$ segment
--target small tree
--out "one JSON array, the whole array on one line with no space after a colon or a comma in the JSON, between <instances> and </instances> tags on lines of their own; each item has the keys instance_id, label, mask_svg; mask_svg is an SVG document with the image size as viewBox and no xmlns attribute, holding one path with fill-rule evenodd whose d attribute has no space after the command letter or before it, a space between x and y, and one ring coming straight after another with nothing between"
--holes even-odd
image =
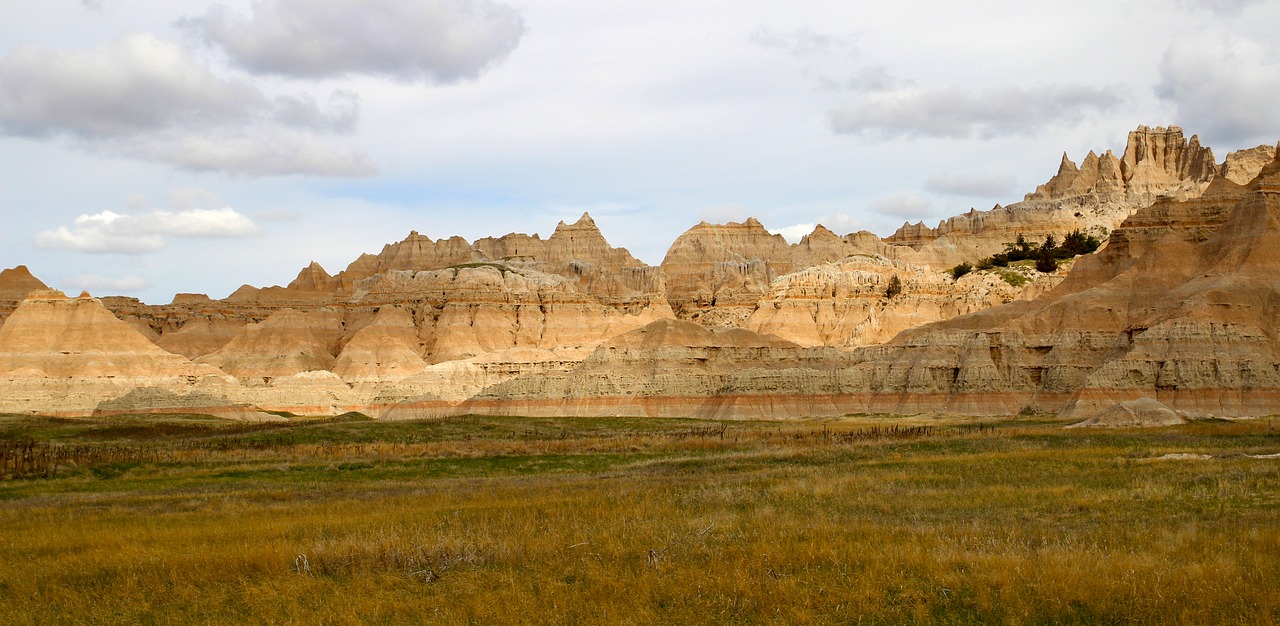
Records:
<instances>
[{"instance_id":1,"label":"small tree","mask_svg":"<svg viewBox=\"0 0 1280 626\"><path fill-rule=\"evenodd\" d=\"M898 295L902 292L902 284L898 275L894 274L890 279L885 294L887 298L892 298Z\"/></svg>"},{"instance_id":2,"label":"small tree","mask_svg":"<svg viewBox=\"0 0 1280 626\"><path fill-rule=\"evenodd\" d=\"M951 268L950 273L953 278L957 280L963 276L969 273L973 270L973 266L967 262L963 262Z\"/></svg>"},{"instance_id":3,"label":"small tree","mask_svg":"<svg viewBox=\"0 0 1280 626\"><path fill-rule=\"evenodd\" d=\"M1058 266L1058 263L1051 253L1042 253L1037 258L1035 266L1036 270L1042 273L1051 273L1057 270Z\"/></svg>"}]
</instances>

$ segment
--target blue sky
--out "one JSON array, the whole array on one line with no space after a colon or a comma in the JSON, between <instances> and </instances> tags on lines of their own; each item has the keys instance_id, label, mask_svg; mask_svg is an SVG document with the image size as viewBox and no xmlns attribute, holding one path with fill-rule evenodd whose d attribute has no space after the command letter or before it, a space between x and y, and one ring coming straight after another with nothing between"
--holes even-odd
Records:
<instances>
[{"instance_id":1,"label":"blue sky","mask_svg":"<svg viewBox=\"0 0 1280 626\"><path fill-rule=\"evenodd\" d=\"M1280 128L1280 58L1272 42L1280 3L1253 0L1081 0L1074 3L755 1L418 0L248 1L11 0L0 6L0 266L24 264L53 287L167 303L177 291L224 297L241 284L284 284L313 259L332 272L414 230L436 237L478 237L551 230L589 210L609 240L655 265L678 234L700 221L758 220L794 238L821 222L841 234L866 229L885 236L905 220L931 222L966 210L1013 202L1053 174L1064 149L1078 161L1088 150L1122 149L1127 132L1140 124L1181 126L1224 157L1228 151L1276 141Z\"/></svg>"}]
</instances>

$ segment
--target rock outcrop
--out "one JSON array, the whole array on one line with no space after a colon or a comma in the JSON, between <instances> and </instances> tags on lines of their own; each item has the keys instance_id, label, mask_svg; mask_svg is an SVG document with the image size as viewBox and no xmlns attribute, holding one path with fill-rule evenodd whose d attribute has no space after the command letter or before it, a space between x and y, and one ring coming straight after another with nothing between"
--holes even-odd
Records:
<instances>
[{"instance_id":1,"label":"rock outcrop","mask_svg":"<svg viewBox=\"0 0 1280 626\"><path fill-rule=\"evenodd\" d=\"M984 211L973 211L941 221L936 228L908 223L884 240L889 243L911 247L916 253L915 261L941 269L966 261L971 262L1001 251L1020 234L1035 242L1051 234L1059 240L1069 231L1080 230L1104 236L1136 211L1165 196L1184 201L1200 196L1214 178L1225 178L1239 184L1253 179L1275 150L1267 146L1231 153L1221 165L1215 164L1211 149L1200 145L1198 137L1184 138L1182 129L1176 126L1151 128L1143 125L1130 133L1123 156L1117 159L1109 150L1100 157L1091 151L1078 167L1064 153L1057 174L1021 202Z\"/></svg>"},{"instance_id":2,"label":"rock outcrop","mask_svg":"<svg viewBox=\"0 0 1280 626\"><path fill-rule=\"evenodd\" d=\"M0 410L70 415L200 411L240 419L270 419L270 411L329 415L357 409L390 420L466 414L692 416L718 418L833 416L856 412L1006 414L1032 408L1105 424L1169 411L1184 417L1280 414L1280 167L1274 147L1232 152L1222 164L1179 129L1142 128L1132 133L1123 158L1091 153L1078 166L1065 155L1056 176L1019 204L955 217L936 228L906 227L887 241L865 232L840 237L822 226L793 246L754 220L722 225L699 224L677 239L660 267L650 267L607 243L590 217L558 225L552 237L513 234L469 243L459 238L434 240L414 234L333 274L313 262L285 287L243 287L224 300L180 293L169 305L150 306L131 298L70 298L47 290L21 266L0 274L0 302L20 302L0 327ZM950 259L975 260L1016 237L1058 233L1069 227L1108 233L1106 246L1047 275L1019 265L975 271L956 279L939 270Z\"/></svg>"},{"instance_id":3,"label":"rock outcrop","mask_svg":"<svg viewBox=\"0 0 1280 626\"><path fill-rule=\"evenodd\" d=\"M19 265L13 268L0 270L0 327L2 327L5 320L30 293L48 289L47 285L32 275L26 265Z\"/></svg>"},{"instance_id":4,"label":"rock outcrop","mask_svg":"<svg viewBox=\"0 0 1280 626\"><path fill-rule=\"evenodd\" d=\"M781 235L770 234L758 220L750 218L741 223L713 224L702 222L684 233L672 244L661 265L666 277L668 301L677 317L713 326L738 326L751 315L760 299L768 294L775 278L810 266L837 261L852 255L878 255L893 259L913 257L912 250L887 245L871 233L861 232L841 237L820 225L798 243L791 246Z\"/></svg>"},{"instance_id":5,"label":"rock outcrop","mask_svg":"<svg viewBox=\"0 0 1280 626\"><path fill-rule=\"evenodd\" d=\"M0 412L21 412L38 410L44 413L76 415L88 414L99 403L141 387L161 387L180 394L225 388L231 381L215 368L196 364L181 356L164 351L128 324L114 317L99 300L86 296L68 298L60 292L48 290L31 292L0 329Z\"/></svg>"},{"instance_id":6,"label":"rock outcrop","mask_svg":"<svg viewBox=\"0 0 1280 626\"><path fill-rule=\"evenodd\" d=\"M904 330L1022 299L1030 299L1048 290L1064 277L1065 269L1053 274L1043 274L1029 267L995 268L991 271L970 273L957 280L945 274L921 266L877 256L854 255L837 262L812 266L777 278L741 327L757 332L770 334L807 346L829 346L849 348L886 342ZM890 294L890 286L896 276L899 292Z\"/></svg>"},{"instance_id":7,"label":"rock outcrop","mask_svg":"<svg viewBox=\"0 0 1280 626\"><path fill-rule=\"evenodd\" d=\"M1147 397L1121 402L1101 411L1087 420L1068 426L1068 428L1094 427L1139 428L1174 426L1187 423L1182 417L1157 400Z\"/></svg>"}]
</instances>

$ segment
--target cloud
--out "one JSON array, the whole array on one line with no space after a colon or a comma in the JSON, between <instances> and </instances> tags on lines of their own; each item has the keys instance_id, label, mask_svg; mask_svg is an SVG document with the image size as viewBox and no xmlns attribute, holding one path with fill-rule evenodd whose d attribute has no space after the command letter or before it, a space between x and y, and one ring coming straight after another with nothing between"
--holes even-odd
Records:
<instances>
[{"instance_id":1,"label":"cloud","mask_svg":"<svg viewBox=\"0 0 1280 626\"><path fill-rule=\"evenodd\" d=\"M200 188L181 188L170 190L166 195L170 207L174 209L183 210L214 206L226 206L225 201L216 193Z\"/></svg>"},{"instance_id":2,"label":"cloud","mask_svg":"<svg viewBox=\"0 0 1280 626\"><path fill-rule=\"evenodd\" d=\"M1264 43L1233 35L1208 33L1195 36L1178 37L1168 48L1160 65L1160 80L1154 90L1159 97L1173 103L1180 124L1197 129L1214 142L1241 143L1273 139L1280 122L1280 67L1274 49Z\"/></svg>"},{"instance_id":3,"label":"cloud","mask_svg":"<svg viewBox=\"0 0 1280 626\"><path fill-rule=\"evenodd\" d=\"M906 191L893 193L881 196L873 200L868 207L873 211L883 215L909 219L920 219L926 216L932 209L932 203L928 198L914 191Z\"/></svg>"},{"instance_id":4,"label":"cloud","mask_svg":"<svg viewBox=\"0 0 1280 626\"><path fill-rule=\"evenodd\" d=\"M121 154L140 159L167 163L179 169L197 172L221 172L251 176L311 175L329 177L361 177L375 175L378 170L371 158L358 149L336 145L315 135L285 129L266 127L253 134L229 133L224 135L183 133L169 135L143 136L110 142L96 142L85 146L90 152L108 156Z\"/></svg>"},{"instance_id":5,"label":"cloud","mask_svg":"<svg viewBox=\"0 0 1280 626\"><path fill-rule=\"evenodd\" d=\"M149 34L129 34L102 48L80 51L64 51L28 45L17 47L0 60L0 124L13 135L38 136L61 132L90 137L112 136L188 124L205 125L249 120L255 110L265 105L265 96L250 83L220 78L195 62L183 48Z\"/></svg>"},{"instance_id":6,"label":"cloud","mask_svg":"<svg viewBox=\"0 0 1280 626\"><path fill-rule=\"evenodd\" d=\"M775 229L770 229L769 232L776 235L781 235L790 243L797 243L805 236L809 235L815 228L815 223L802 223Z\"/></svg>"},{"instance_id":7,"label":"cloud","mask_svg":"<svg viewBox=\"0 0 1280 626\"><path fill-rule=\"evenodd\" d=\"M63 226L36 234L35 243L38 248L72 250L97 253L141 254L158 250L164 247L167 237L206 238L231 238L252 236L259 232L257 226L247 217L228 207L217 209L195 209L175 212L159 211L136 215L121 215L108 210L95 214L84 214L76 218L70 228Z\"/></svg>"},{"instance_id":8,"label":"cloud","mask_svg":"<svg viewBox=\"0 0 1280 626\"><path fill-rule=\"evenodd\" d=\"M1085 118L1090 111L1105 111L1116 107L1123 101L1116 88L1099 88L1077 85L1049 85L1029 88L1009 87L978 91L959 86L923 87L909 83L895 85L887 75L873 76L877 88L828 112L829 127L838 134L885 137L985 138L1010 134L1028 134L1047 126L1073 123Z\"/></svg>"},{"instance_id":9,"label":"cloud","mask_svg":"<svg viewBox=\"0 0 1280 626\"><path fill-rule=\"evenodd\" d=\"M797 29L791 32L781 32L762 26L751 33L748 38L750 42L766 49L781 50L791 55L800 57L813 56L822 56L839 53L846 53L854 50L855 38L850 36L838 36L820 33L806 27Z\"/></svg>"},{"instance_id":10,"label":"cloud","mask_svg":"<svg viewBox=\"0 0 1280 626\"><path fill-rule=\"evenodd\" d=\"M447 83L474 78L512 53L527 30L522 15L514 8L487 0L331 0L321 3L305 0L256 0L248 17L214 4L203 16L181 20L178 25L201 39L224 50L233 63L251 72L308 78L337 77L352 74L384 76L402 80Z\"/></svg>"},{"instance_id":11,"label":"cloud","mask_svg":"<svg viewBox=\"0 0 1280 626\"><path fill-rule=\"evenodd\" d=\"M180 46L147 33L128 34L100 48L70 51L19 45L0 60L0 131L11 135L31 137L68 136L87 151L157 161L187 169L223 171L240 175L313 174L329 176L363 176L372 172L371 160L358 151L329 145L319 134L352 131L359 114L359 98L350 91L336 90L323 108L313 97L297 95L269 97L251 82L216 75Z\"/></svg>"},{"instance_id":12,"label":"cloud","mask_svg":"<svg viewBox=\"0 0 1280 626\"><path fill-rule=\"evenodd\" d=\"M1253 5L1258 4L1263 0L1180 0L1179 3L1187 7L1208 10L1220 16L1232 16L1237 15L1242 12L1244 8Z\"/></svg>"},{"instance_id":13,"label":"cloud","mask_svg":"<svg viewBox=\"0 0 1280 626\"><path fill-rule=\"evenodd\" d=\"M92 293L108 294L131 293L137 293L150 287L150 281L142 276L134 274L127 275L117 278L106 277L90 273L83 273L62 282L73 290L86 291Z\"/></svg>"},{"instance_id":14,"label":"cloud","mask_svg":"<svg viewBox=\"0 0 1280 626\"><path fill-rule=\"evenodd\" d=\"M928 178L925 184L925 189L931 192L948 195L983 197L1001 196L1014 191L1015 182L1012 177L1003 175L969 175L965 176L951 175L939 175Z\"/></svg>"}]
</instances>

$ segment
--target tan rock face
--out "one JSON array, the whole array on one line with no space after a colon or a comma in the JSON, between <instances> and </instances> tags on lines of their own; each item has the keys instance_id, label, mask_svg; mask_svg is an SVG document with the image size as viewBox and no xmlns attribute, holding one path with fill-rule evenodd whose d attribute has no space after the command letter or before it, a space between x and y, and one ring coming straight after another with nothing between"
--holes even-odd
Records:
<instances>
[{"instance_id":1,"label":"tan rock face","mask_svg":"<svg viewBox=\"0 0 1280 626\"><path fill-rule=\"evenodd\" d=\"M1101 253L1082 258L1065 281L1035 300L1017 302L906 331L888 343L848 352L772 344L760 339L707 338L708 330L678 322L660 322L602 345L579 366L565 372L523 376L491 387L457 408L466 412L510 414L621 414L723 417L835 415L864 411L904 413L927 411L985 414L1015 413L1026 407L1059 411L1085 419L1120 403L1148 397L1189 415L1248 416L1274 414L1280 405L1280 343L1273 337L1280 313L1270 303L1280 298L1280 162L1272 162L1247 189L1222 179L1193 201L1162 200L1127 219ZM821 289L832 283L797 281Z\"/></svg>"},{"instance_id":2,"label":"tan rock face","mask_svg":"<svg viewBox=\"0 0 1280 626\"><path fill-rule=\"evenodd\" d=\"M36 409L54 413L87 414L100 402L142 386L154 386L185 394L197 389L223 387L230 382L215 368L194 364L184 357L164 351L128 324L116 318L96 299L88 297L68 298L56 291L34 291L22 302L0 330L0 411L17 412Z\"/></svg>"},{"instance_id":3,"label":"tan rock face","mask_svg":"<svg viewBox=\"0 0 1280 626\"><path fill-rule=\"evenodd\" d=\"M19 265L11 269L0 270L0 326L3 326L5 320L30 292L49 289L44 283L32 275L25 265Z\"/></svg>"},{"instance_id":4,"label":"tan rock face","mask_svg":"<svg viewBox=\"0 0 1280 626\"><path fill-rule=\"evenodd\" d=\"M778 278L742 327L756 332L772 334L805 346L830 346L846 348L882 343L910 328L970 313L1021 299L1029 299L1053 287L1066 273L1042 274L1026 267L1001 268L968 274L957 281L942 273L920 266L877 256L850 256L838 262L813 266ZM891 296L887 288L896 276L902 291Z\"/></svg>"},{"instance_id":5,"label":"tan rock face","mask_svg":"<svg viewBox=\"0 0 1280 626\"><path fill-rule=\"evenodd\" d=\"M1179 425L1185 423L1184 419L1166 406L1153 398L1141 398L1118 403L1104 410L1087 420L1069 426L1069 428L1082 427L1100 427L1141 428Z\"/></svg>"},{"instance_id":6,"label":"tan rock face","mask_svg":"<svg viewBox=\"0 0 1280 626\"><path fill-rule=\"evenodd\" d=\"M246 325L222 348L196 360L216 367L248 384L265 384L278 377L283 377L314 370L329 370L334 366L343 331L341 313L327 310L304 312L287 309L274 313L262 322Z\"/></svg>"},{"instance_id":7,"label":"tan rock face","mask_svg":"<svg viewBox=\"0 0 1280 626\"><path fill-rule=\"evenodd\" d=\"M1276 146L1263 145L1253 148L1229 153L1223 163L1219 168L1219 176L1237 184L1244 185L1248 183L1260 172L1262 168L1276 158Z\"/></svg>"},{"instance_id":8,"label":"tan rock face","mask_svg":"<svg viewBox=\"0 0 1280 626\"><path fill-rule=\"evenodd\" d=\"M405 309L393 305L380 308L373 321L354 333L339 354L332 371L345 381L354 382L385 381L397 381L425 371L427 364L422 356L423 349L412 314Z\"/></svg>"},{"instance_id":9,"label":"tan rock face","mask_svg":"<svg viewBox=\"0 0 1280 626\"><path fill-rule=\"evenodd\" d=\"M913 248L917 254L913 261L942 269L966 261L971 262L1000 251L1020 234L1035 242L1051 234L1060 240L1064 234L1077 229L1104 236L1138 210L1167 195L1183 201L1197 197L1218 177L1242 184L1256 176L1264 162L1263 155L1274 154L1274 149L1266 146L1231 154L1223 165L1215 165L1211 149L1201 146L1197 137L1184 138L1182 129L1142 126L1130 133L1124 153L1119 160L1108 150L1100 157L1091 151L1079 167L1064 154L1057 174L1021 202L985 211L974 211L942 221L935 229L921 224L906 224L885 241Z\"/></svg>"},{"instance_id":10,"label":"tan rock face","mask_svg":"<svg viewBox=\"0 0 1280 626\"><path fill-rule=\"evenodd\" d=\"M468 243L458 238L433 241L415 234L332 275L313 262L286 287L242 288L224 301L183 293L168 305L150 306L130 298L67 298L57 293L26 293L40 283L19 267L0 275L0 293L27 296L0 329L0 410L71 414L198 410L240 419L265 419L259 409L330 415L354 409L391 419L475 413L518 415L637 415L735 418L840 415L854 412L1011 414L1028 407L1086 418L1145 397L1185 415L1248 416L1280 412L1280 277L1280 161L1260 162L1273 148L1232 153L1222 165L1179 129L1139 128L1122 158L1091 153L1078 166L1065 156L1055 177L1020 204L952 217L937 228L905 227L888 243L867 232L841 237L822 227L792 246L756 222L698 225L675 241L661 268L647 267L622 249L609 246L590 217L558 226L551 238L515 234ZM1015 238L1111 224L1106 247L1049 276L1018 267L974 272L955 281L938 268L988 255ZM894 276L902 288L888 293Z\"/></svg>"},{"instance_id":11,"label":"tan rock face","mask_svg":"<svg viewBox=\"0 0 1280 626\"><path fill-rule=\"evenodd\" d=\"M522 347L547 349L562 346L593 345L614 335L672 315L663 301L631 312L602 303L600 299L579 290L575 282L562 276L497 264L482 264L477 266L411 273L392 271L356 284L356 299L365 303L402 302L411 299L416 304L413 311L424 356L430 363L469 358L484 353Z\"/></svg>"},{"instance_id":12,"label":"tan rock face","mask_svg":"<svg viewBox=\"0 0 1280 626\"><path fill-rule=\"evenodd\" d=\"M700 223L684 233L674 242L663 260L662 268L666 276L668 300L676 316L713 326L738 326L751 316L758 302L769 293L773 279L812 265L836 261L854 254L877 254L891 258L906 258L915 254L912 250L887 246L871 233L860 232L841 238L820 225L796 245L789 245L782 236L769 233L758 220L750 218L743 222L718 225Z\"/></svg>"}]
</instances>

